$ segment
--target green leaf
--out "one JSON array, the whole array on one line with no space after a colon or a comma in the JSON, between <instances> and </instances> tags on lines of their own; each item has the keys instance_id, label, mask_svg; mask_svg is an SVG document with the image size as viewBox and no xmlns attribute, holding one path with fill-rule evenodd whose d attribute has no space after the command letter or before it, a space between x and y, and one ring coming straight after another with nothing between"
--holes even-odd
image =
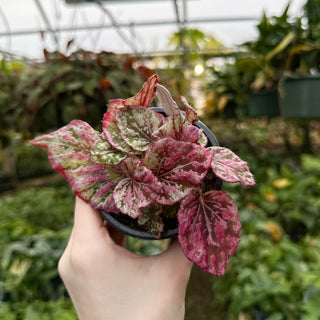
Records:
<instances>
[{"instance_id":1,"label":"green leaf","mask_svg":"<svg viewBox=\"0 0 320 320\"><path fill-rule=\"evenodd\" d=\"M104 135L100 135L100 139L97 140L91 151L92 158L98 163L113 164L117 164L126 158L127 154L120 151L112 147L111 145L105 137Z\"/></svg>"},{"instance_id":2,"label":"green leaf","mask_svg":"<svg viewBox=\"0 0 320 320\"><path fill-rule=\"evenodd\" d=\"M157 130L164 124L165 120L164 116L160 114L150 110L143 107L128 106L122 109L117 110L115 120L120 131L121 136L127 144L131 146L134 150L141 151L146 151L150 143L156 139L152 134Z\"/></svg>"},{"instance_id":3,"label":"green leaf","mask_svg":"<svg viewBox=\"0 0 320 320\"><path fill-rule=\"evenodd\" d=\"M156 238L160 238L162 232L164 228L164 225L160 216L162 212L162 207L157 204L153 204L145 208L142 208L143 214L142 216L138 217L138 223L146 230L150 233Z\"/></svg>"}]
</instances>

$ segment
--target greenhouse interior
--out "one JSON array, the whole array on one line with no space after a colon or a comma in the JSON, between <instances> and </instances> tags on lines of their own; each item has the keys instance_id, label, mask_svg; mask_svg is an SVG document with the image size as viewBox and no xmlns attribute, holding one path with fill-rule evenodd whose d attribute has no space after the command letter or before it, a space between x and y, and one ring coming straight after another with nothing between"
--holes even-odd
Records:
<instances>
[{"instance_id":1,"label":"greenhouse interior","mask_svg":"<svg viewBox=\"0 0 320 320\"><path fill-rule=\"evenodd\" d=\"M0 320L152 319L223 320L320 320L320 0L221 0L0 0ZM97 270L103 270L96 287L89 283L99 275ZM137 235L126 231L130 228L142 232ZM80 224L78 215L89 213ZM94 302L95 289L101 294ZM97 228L89 238L92 225Z\"/></svg>"}]
</instances>

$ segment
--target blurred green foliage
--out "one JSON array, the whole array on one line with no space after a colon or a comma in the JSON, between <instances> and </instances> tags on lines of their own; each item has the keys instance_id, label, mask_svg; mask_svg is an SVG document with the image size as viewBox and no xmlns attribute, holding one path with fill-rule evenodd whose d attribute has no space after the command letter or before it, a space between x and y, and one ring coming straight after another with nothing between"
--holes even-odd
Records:
<instances>
[{"instance_id":1,"label":"blurred green foliage","mask_svg":"<svg viewBox=\"0 0 320 320\"><path fill-rule=\"evenodd\" d=\"M245 114L250 93L261 90L274 92L281 91L278 87L282 80L293 74L300 75L320 73L320 24L319 20L320 4L319 0L309 0L305 3L303 15L294 18L289 14L290 2L280 16L269 16L264 13L256 27L258 35L254 40L240 44L243 50L235 54L220 68L215 66L208 69L208 73L212 80L206 87L207 95L205 111L209 114L229 116L237 116Z\"/></svg>"},{"instance_id":2,"label":"blurred green foliage","mask_svg":"<svg viewBox=\"0 0 320 320\"><path fill-rule=\"evenodd\" d=\"M102 117L106 110L106 105L109 100L121 97L130 97L142 86L142 79L134 69L128 57L121 57L109 52L96 53L80 50L67 57L58 52L49 53L45 51L46 63L30 70L17 85L17 91L16 104L21 106L21 129L30 132L46 132L57 129L75 119L86 120L92 127L100 127Z\"/></svg>"},{"instance_id":3,"label":"blurred green foliage","mask_svg":"<svg viewBox=\"0 0 320 320\"><path fill-rule=\"evenodd\" d=\"M299 152L303 140L293 123L276 119L272 121L262 120L258 121L248 120L239 121L229 120L219 120L205 121L216 135L221 145L228 146L249 163L257 182L255 187L244 190L236 184L224 184L224 189L232 195L239 208L239 213L243 228L240 245L234 256L230 260L230 266L226 275L222 278L213 278L214 303L219 305L219 309L227 311L229 320L237 319L241 312L253 320L257 313L266 315L269 319L295 319L308 320L317 319L319 312L320 282L318 268L320 261L320 239L319 235L320 223L320 189L319 124L314 121L312 130L314 154L303 154ZM0 197L0 271L1 277L0 290L2 298L0 319L76 319L72 305L58 276L57 269L58 260L67 243L73 221L74 197L68 184L65 181L39 188L31 188ZM158 254L168 245L165 241L147 241L127 238L127 248L139 254ZM286 134L291 141L294 150L288 149L285 142Z\"/></svg>"}]
</instances>

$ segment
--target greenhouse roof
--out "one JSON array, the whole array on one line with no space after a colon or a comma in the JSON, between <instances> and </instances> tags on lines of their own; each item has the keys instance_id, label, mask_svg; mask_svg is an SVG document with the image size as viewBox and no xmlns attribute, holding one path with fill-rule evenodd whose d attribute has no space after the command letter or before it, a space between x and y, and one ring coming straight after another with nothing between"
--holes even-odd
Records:
<instances>
[{"instance_id":1,"label":"greenhouse roof","mask_svg":"<svg viewBox=\"0 0 320 320\"><path fill-rule=\"evenodd\" d=\"M168 43L168 37L180 28L196 28L213 36L227 47L233 47L254 37L256 33L255 26L263 11L271 15L280 14L286 6L288 1L270 0L226 0L222 1L206 0L107 0L103 1L97 0L0 0L0 49L2 54L20 58L24 57L28 59L41 59L44 48L51 51L56 50L66 53L80 48L93 51L111 51L123 53L142 53L147 54L172 50ZM290 10L291 15L299 15L305 0L292 0Z\"/></svg>"}]
</instances>

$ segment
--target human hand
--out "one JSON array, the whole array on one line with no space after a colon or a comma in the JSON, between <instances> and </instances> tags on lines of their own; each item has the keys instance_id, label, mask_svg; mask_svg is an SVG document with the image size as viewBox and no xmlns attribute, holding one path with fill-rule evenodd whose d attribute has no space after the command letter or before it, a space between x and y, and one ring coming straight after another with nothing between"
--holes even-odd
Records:
<instances>
[{"instance_id":1,"label":"human hand","mask_svg":"<svg viewBox=\"0 0 320 320\"><path fill-rule=\"evenodd\" d=\"M173 320L184 319L185 307L184 303L187 283L189 279L192 264L184 255L177 242L170 246L168 250L159 255L150 257L141 256L128 251L123 247L125 236L113 228L104 221L98 212L93 209L79 198L76 198L74 226L67 246L59 262L59 273L64 282L72 300L80 320Z\"/></svg>"}]
</instances>

